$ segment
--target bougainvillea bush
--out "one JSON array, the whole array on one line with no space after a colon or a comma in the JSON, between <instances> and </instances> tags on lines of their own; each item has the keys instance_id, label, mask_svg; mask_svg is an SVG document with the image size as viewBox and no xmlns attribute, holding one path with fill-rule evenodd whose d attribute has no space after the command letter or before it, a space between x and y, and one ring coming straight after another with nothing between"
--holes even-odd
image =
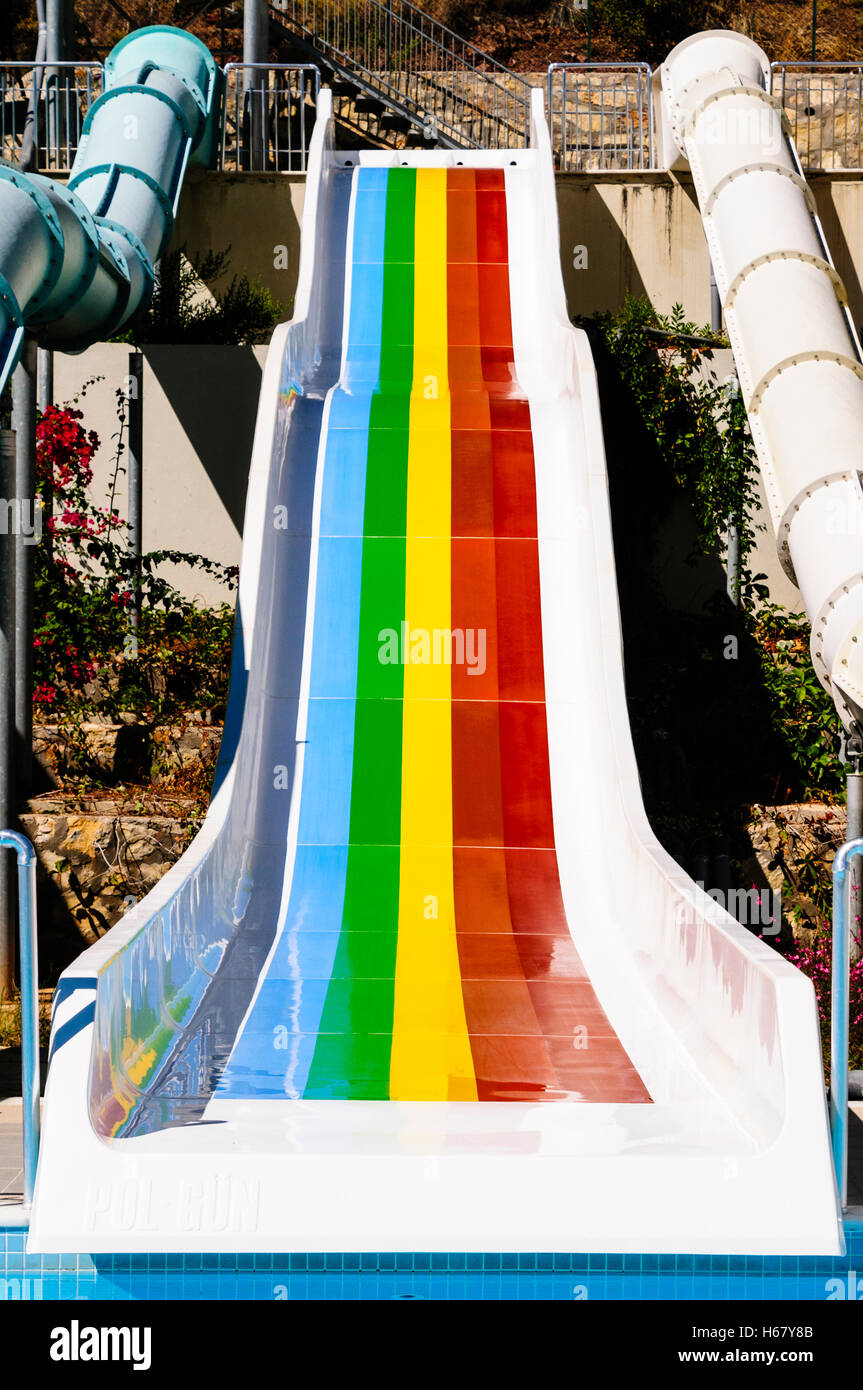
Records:
<instances>
[{"instance_id":1,"label":"bougainvillea bush","mask_svg":"<svg viewBox=\"0 0 863 1390\"><path fill-rule=\"evenodd\" d=\"M118 393L118 429L109 493L103 505L92 500L93 460L101 441L73 404L46 407L37 423L37 490L44 507L43 539L35 553L34 712L37 718L69 718L97 710L111 719L128 710L158 722L191 708L219 711L226 698L233 610L228 602L212 610L195 606L158 572L165 562L188 564L225 582L227 594L236 584L236 570L183 552L163 550L136 557L130 552L128 525L117 512L115 496L124 461L125 399ZM139 593L140 617L135 635L130 628L134 591Z\"/></svg>"},{"instance_id":2,"label":"bougainvillea bush","mask_svg":"<svg viewBox=\"0 0 863 1390\"><path fill-rule=\"evenodd\" d=\"M816 995L822 1042L822 1050L825 1064L830 1052L830 1029L832 932L829 922L825 922L813 933L808 943L797 941L785 957L811 979ZM863 1069L863 958L851 963L850 972L849 1050L849 1064L851 1069ZM860 925L858 916L854 933L858 948L860 941Z\"/></svg>"}]
</instances>

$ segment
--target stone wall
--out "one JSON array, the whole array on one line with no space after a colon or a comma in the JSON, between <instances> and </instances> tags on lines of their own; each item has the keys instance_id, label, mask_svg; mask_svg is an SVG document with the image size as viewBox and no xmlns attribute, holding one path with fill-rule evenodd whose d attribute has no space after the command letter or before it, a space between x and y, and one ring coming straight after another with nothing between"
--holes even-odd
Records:
<instances>
[{"instance_id":1,"label":"stone wall","mask_svg":"<svg viewBox=\"0 0 863 1390\"><path fill-rule=\"evenodd\" d=\"M102 936L137 901L151 889L188 846L199 822L166 815L117 813L115 809L100 812L38 807L20 816L21 828L37 849L40 873L40 939L55 953L63 942L72 948L70 957Z\"/></svg>"},{"instance_id":2,"label":"stone wall","mask_svg":"<svg viewBox=\"0 0 863 1390\"><path fill-rule=\"evenodd\" d=\"M41 724L33 727L33 746L38 776L52 788L59 788L70 776L85 775L109 787L125 783L162 786L191 781L206 791L212 779L222 735L222 727L192 714L184 723L168 726L153 726L130 714L123 722L84 721L79 724Z\"/></svg>"},{"instance_id":3,"label":"stone wall","mask_svg":"<svg viewBox=\"0 0 863 1390\"><path fill-rule=\"evenodd\" d=\"M22 831L34 842L38 857L38 896L41 978L50 983L78 953L113 927L127 909L147 893L190 844L205 813L223 729L198 717L177 725L152 727L130 716L125 723L86 722L73 727L43 724L34 727L35 794L26 804L19 818Z\"/></svg>"},{"instance_id":4,"label":"stone wall","mask_svg":"<svg viewBox=\"0 0 863 1390\"><path fill-rule=\"evenodd\" d=\"M830 890L832 860L845 838L846 814L843 805L792 804L780 806L753 806L748 834L752 847L752 858L743 865L743 873L759 886L766 884L773 892L781 895L783 927L796 938L806 942L824 912L819 914L816 898Z\"/></svg>"}]
</instances>

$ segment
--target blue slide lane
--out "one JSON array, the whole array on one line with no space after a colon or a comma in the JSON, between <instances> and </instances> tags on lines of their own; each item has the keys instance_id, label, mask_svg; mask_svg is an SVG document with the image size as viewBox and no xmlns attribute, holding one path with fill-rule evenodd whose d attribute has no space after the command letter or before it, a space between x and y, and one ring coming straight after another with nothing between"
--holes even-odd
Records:
<instances>
[{"instance_id":1,"label":"blue slide lane","mask_svg":"<svg viewBox=\"0 0 863 1390\"><path fill-rule=\"evenodd\" d=\"M359 632L365 490L371 399L379 380L383 301L383 266L381 262L386 210L386 170L362 169L356 172L347 346L342 380L330 398L323 468L320 528L315 585L313 646L298 839L287 912L266 974L216 1089L215 1098L263 1096L297 1099L304 1094L342 925L348 854Z\"/></svg>"}]
</instances>

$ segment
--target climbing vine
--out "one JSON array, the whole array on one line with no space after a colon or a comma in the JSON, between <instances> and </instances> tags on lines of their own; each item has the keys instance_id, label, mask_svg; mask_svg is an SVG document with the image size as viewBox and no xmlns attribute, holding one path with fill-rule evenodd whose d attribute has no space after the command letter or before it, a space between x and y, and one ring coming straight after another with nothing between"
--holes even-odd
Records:
<instances>
[{"instance_id":1,"label":"climbing vine","mask_svg":"<svg viewBox=\"0 0 863 1390\"><path fill-rule=\"evenodd\" d=\"M599 315L596 323L645 427L678 486L689 494L697 518L699 545L703 553L727 557L729 521L736 527L743 583L750 592L754 580L746 566L756 540L758 500L757 460L737 382L733 375L720 380L712 361L715 349L726 345L720 336L687 320L680 304L667 316L661 315L648 300L629 294L620 313Z\"/></svg>"}]
</instances>

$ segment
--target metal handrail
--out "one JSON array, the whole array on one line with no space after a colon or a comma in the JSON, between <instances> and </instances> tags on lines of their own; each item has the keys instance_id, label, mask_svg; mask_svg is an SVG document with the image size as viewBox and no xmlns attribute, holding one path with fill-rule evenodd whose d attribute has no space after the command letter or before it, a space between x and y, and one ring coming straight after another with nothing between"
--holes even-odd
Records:
<instances>
[{"instance_id":1,"label":"metal handrail","mask_svg":"<svg viewBox=\"0 0 863 1390\"><path fill-rule=\"evenodd\" d=\"M821 82L818 95L823 103L825 93L824 80L834 73L838 77L856 76L856 92L852 85L849 110L856 111L856 134L846 130L842 142L841 154L847 159L850 139L853 157L856 153L856 162L839 164L841 168L863 168L863 62L853 60L832 62L824 61L795 60L791 61L775 61L770 63L769 91L774 95L779 95L783 107L796 115L792 108L786 107L786 75L804 77L810 73ZM819 148L820 159L813 159L811 148L807 157L801 157L802 165L811 170L834 166L823 163L824 145L822 130ZM834 155L840 152L839 146L833 144ZM781 75L781 84L776 82L777 75ZM811 98L812 91L811 87L806 90ZM848 91L847 86L843 91L847 99Z\"/></svg>"},{"instance_id":2,"label":"metal handrail","mask_svg":"<svg viewBox=\"0 0 863 1390\"><path fill-rule=\"evenodd\" d=\"M0 848L14 849L17 855L18 886L19 960L22 1049L23 1168L24 1172L23 1204L0 1208L0 1226L27 1225L34 1195L40 1134L40 1067L39 1044L38 954L36 907L36 855L33 845L26 837L16 831L0 830Z\"/></svg>"},{"instance_id":3,"label":"metal handrail","mask_svg":"<svg viewBox=\"0 0 863 1390\"><path fill-rule=\"evenodd\" d=\"M850 885L848 870L850 859L863 855L863 839L855 839L842 845L835 856L833 864L833 915L832 938L830 1082L830 1107L833 1156L838 1190L843 1209L847 1204L848 1176L848 1081L849 1059L850 937L851 915L849 911Z\"/></svg>"},{"instance_id":4,"label":"metal handrail","mask_svg":"<svg viewBox=\"0 0 863 1390\"><path fill-rule=\"evenodd\" d=\"M247 63L238 61L226 64L223 70L225 81L225 95L222 107L221 119L220 168L224 171L226 166L229 103L228 83L231 72L260 71L266 73L314 73L314 97L316 103L321 85L321 75L319 65L308 62L280 63ZM308 151L305 105L301 100L299 144L301 159L300 173L305 170ZM261 101L260 121L262 128L258 136L263 143L265 136L266 114ZM243 94L263 98L265 90L263 86L259 89L251 88ZM238 120L237 94L235 94L235 127ZM240 162L238 145L238 168ZM300 97L305 96L304 90Z\"/></svg>"},{"instance_id":5,"label":"metal handrail","mask_svg":"<svg viewBox=\"0 0 863 1390\"><path fill-rule=\"evenodd\" d=\"M225 76L230 72L236 70L294 71L310 71L316 75L316 95L320 88L321 76L318 65L310 62L282 63L274 62L260 62L248 63L240 61L226 63L223 69Z\"/></svg>"},{"instance_id":6,"label":"metal handrail","mask_svg":"<svg viewBox=\"0 0 863 1390\"><path fill-rule=\"evenodd\" d=\"M567 145L566 133L567 107L566 73L571 72L589 76L593 72L607 72L636 73L638 77L640 148L641 156L635 167L642 170L652 168L654 161L653 113L651 97L652 70L647 62L613 62L579 63L559 62L550 64L547 71L546 96L548 123L553 138L554 93L554 74L560 71L563 75L561 90L561 167L565 168ZM648 162L644 163L644 151L646 147ZM646 119L641 113L646 107ZM606 114L615 115L615 109Z\"/></svg>"},{"instance_id":7,"label":"metal handrail","mask_svg":"<svg viewBox=\"0 0 863 1390\"><path fill-rule=\"evenodd\" d=\"M271 11L350 75L357 74L368 89L408 114L416 123L430 125L456 142L473 147L495 144L506 147L529 139L530 108L529 83L407 0L387 4L380 0L332 0L325 5L319 0L270 0ZM467 78L479 84L475 92L457 91L455 84ZM479 139L470 128L479 121L484 128ZM401 81L392 81L394 56ZM491 131L496 139L483 138Z\"/></svg>"},{"instance_id":8,"label":"metal handrail","mask_svg":"<svg viewBox=\"0 0 863 1390\"><path fill-rule=\"evenodd\" d=\"M436 30L459 45L462 49L473 54L482 63L503 72L508 76L512 75L508 68L483 50L464 38L435 17L411 3L411 0L399 0L399 10L409 11L416 17L417 23L412 25L416 32L426 33L423 26L429 26L429 37L442 51L446 51L445 41L432 37L431 30ZM374 8L389 12L394 17L399 17L395 5L375 3ZM280 11L285 11L290 0L270 0L272 7Z\"/></svg>"},{"instance_id":9,"label":"metal handrail","mask_svg":"<svg viewBox=\"0 0 863 1390\"><path fill-rule=\"evenodd\" d=\"M78 69L98 69L104 72L104 63L98 60L50 60L46 59L36 60L22 60L0 59L0 66L10 68L16 68L38 70L61 68Z\"/></svg>"},{"instance_id":10,"label":"metal handrail","mask_svg":"<svg viewBox=\"0 0 863 1390\"><path fill-rule=\"evenodd\" d=\"M33 87L28 99L29 103L28 113L21 130L22 140L28 123L32 120L33 132L33 144L38 156L39 128L39 104L48 106L59 98L44 87L45 73L54 73L64 70L71 72L82 71L87 74L86 95L88 107L92 100L92 73L99 73L100 87L104 91L104 64L97 60L52 60L40 59L35 61L29 60L0 60L0 70L18 70L33 73ZM60 153L64 143L59 137L53 150L50 142L45 145L46 167L51 168L51 157L53 152L55 169L69 166L74 148L67 138L65 142L66 165L62 164ZM10 137L14 144L18 134L16 122L13 115L11 130L7 132L3 110L6 100L5 80L0 76L0 136L4 140ZM68 122L71 111L67 89L65 109L59 112L60 120ZM50 118L49 113L45 116L46 126Z\"/></svg>"},{"instance_id":11,"label":"metal handrail","mask_svg":"<svg viewBox=\"0 0 863 1390\"><path fill-rule=\"evenodd\" d=\"M818 68L827 70L856 69L863 65L863 60L824 61L820 60L813 62L809 60L777 60L770 63L771 74L775 70L794 68L807 69L814 69Z\"/></svg>"}]
</instances>

